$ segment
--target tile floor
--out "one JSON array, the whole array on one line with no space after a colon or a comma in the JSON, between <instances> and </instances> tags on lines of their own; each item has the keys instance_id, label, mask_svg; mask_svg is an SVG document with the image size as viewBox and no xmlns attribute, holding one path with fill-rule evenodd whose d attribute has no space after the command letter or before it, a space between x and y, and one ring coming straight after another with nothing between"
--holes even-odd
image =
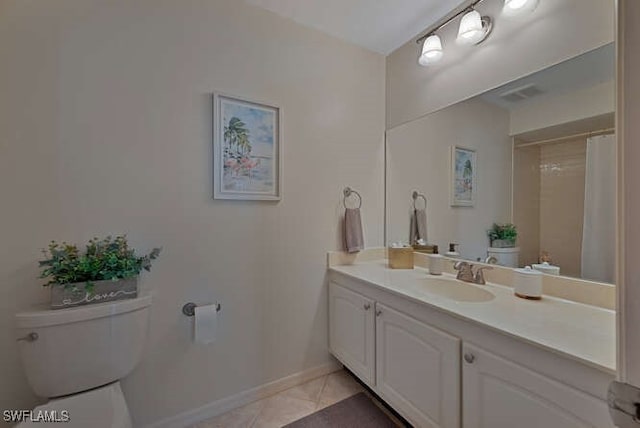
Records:
<instances>
[{"instance_id":1,"label":"tile floor","mask_svg":"<svg viewBox=\"0 0 640 428\"><path fill-rule=\"evenodd\" d=\"M290 423L365 390L362 386L358 383L346 372L342 370L313 380L275 395L247 405L211 419L203 421L190 428L278 428Z\"/></svg>"}]
</instances>

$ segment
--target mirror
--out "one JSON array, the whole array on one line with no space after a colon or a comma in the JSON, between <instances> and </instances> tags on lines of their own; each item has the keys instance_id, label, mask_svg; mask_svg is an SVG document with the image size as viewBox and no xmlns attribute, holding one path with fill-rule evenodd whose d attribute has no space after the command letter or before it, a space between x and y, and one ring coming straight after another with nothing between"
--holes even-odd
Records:
<instances>
[{"instance_id":1,"label":"mirror","mask_svg":"<svg viewBox=\"0 0 640 428\"><path fill-rule=\"evenodd\" d=\"M437 245L440 253L445 255L450 243L456 243L461 258L493 262L512 267L549 263L538 267L548 273L613 283L615 262L616 180L615 97L615 47L609 44L394 128L387 131L386 218L387 244L416 240L415 209L424 209L424 200L413 198L415 192L426 197L427 243ZM487 232L495 225L514 224L518 233L514 243L511 227L498 227L492 235Z\"/></svg>"}]
</instances>

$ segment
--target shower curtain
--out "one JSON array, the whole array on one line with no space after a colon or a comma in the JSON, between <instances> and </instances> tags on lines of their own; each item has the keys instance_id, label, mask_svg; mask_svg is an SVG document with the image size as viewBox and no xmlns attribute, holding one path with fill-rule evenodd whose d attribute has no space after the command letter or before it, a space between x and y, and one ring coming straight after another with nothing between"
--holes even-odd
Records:
<instances>
[{"instance_id":1,"label":"shower curtain","mask_svg":"<svg viewBox=\"0 0 640 428\"><path fill-rule=\"evenodd\" d=\"M584 216L582 249L582 277L586 279L611 283L614 283L615 261L615 232L616 210L616 139L614 134L587 138L585 190Z\"/></svg>"}]
</instances>

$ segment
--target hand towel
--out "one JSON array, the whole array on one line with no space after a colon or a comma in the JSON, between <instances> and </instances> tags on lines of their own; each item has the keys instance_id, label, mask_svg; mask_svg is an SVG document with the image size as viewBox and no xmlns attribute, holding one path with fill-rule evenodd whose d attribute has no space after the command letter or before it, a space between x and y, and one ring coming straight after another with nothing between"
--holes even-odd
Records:
<instances>
[{"instance_id":1,"label":"hand towel","mask_svg":"<svg viewBox=\"0 0 640 428\"><path fill-rule=\"evenodd\" d=\"M410 245L416 245L418 238L419 240L418 235L416 221L415 210L410 212L410 222L409 241Z\"/></svg>"},{"instance_id":2,"label":"hand towel","mask_svg":"<svg viewBox=\"0 0 640 428\"><path fill-rule=\"evenodd\" d=\"M421 239L427 242L427 217L425 209L415 209L411 217L410 228L410 242L412 245L416 244L419 239Z\"/></svg>"},{"instance_id":3,"label":"hand towel","mask_svg":"<svg viewBox=\"0 0 640 428\"><path fill-rule=\"evenodd\" d=\"M348 253L354 253L364 249L364 244L360 210L359 208L346 208L344 222L344 232L345 248Z\"/></svg>"}]
</instances>

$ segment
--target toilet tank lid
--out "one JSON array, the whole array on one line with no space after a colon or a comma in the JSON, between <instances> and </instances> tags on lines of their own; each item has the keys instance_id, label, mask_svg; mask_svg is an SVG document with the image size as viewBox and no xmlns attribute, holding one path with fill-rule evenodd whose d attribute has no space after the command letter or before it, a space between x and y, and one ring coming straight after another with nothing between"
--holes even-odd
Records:
<instances>
[{"instance_id":1,"label":"toilet tank lid","mask_svg":"<svg viewBox=\"0 0 640 428\"><path fill-rule=\"evenodd\" d=\"M15 315L17 328L25 328L46 327L55 325L66 324L116 315L134 311L150 306L152 299L151 293L140 297L96 304L92 304L65 309L51 309L47 306L42 306L36 307L31 310L20 312Z\"/></svg>"}]
</instances>

